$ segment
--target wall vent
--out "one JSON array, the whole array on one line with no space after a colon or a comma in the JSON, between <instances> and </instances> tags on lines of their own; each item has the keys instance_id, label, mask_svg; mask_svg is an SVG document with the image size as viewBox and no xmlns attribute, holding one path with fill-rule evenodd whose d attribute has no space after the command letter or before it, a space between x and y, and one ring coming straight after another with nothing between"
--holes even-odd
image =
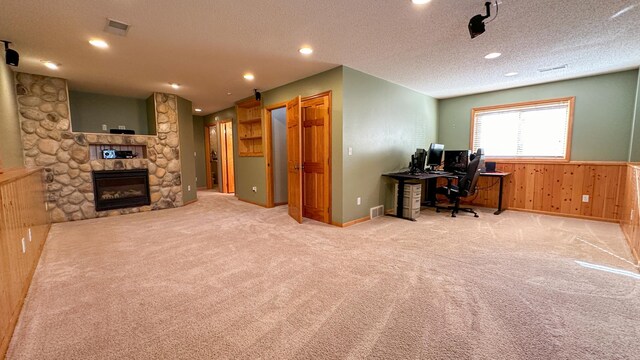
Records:
<instances>
[{"instance_id":1,"label":"wall vent","mask_svg":"<svg viewBox=\"0 0 640 360\"><path fill-rule=\"evenodd\" d=\"M563 65L552 67L540 68L539 67L538 72L542 73L554 71L566 69L568 68L568 64L563 64Z\"/></svg>"},{"instance_id":2,"label":"wall vent","mask_svg":"<svg viewBox=\"0 0 640 360\"><path fill-rule=\"evenodd\" d=\"M381 205L379 206L378 206L370 208L370 219L371 219L385 215L384 214L384 207L385 206Z\"/></svg>"},{"instance_id":3,"label":"wall vent","mask_svg":"<svg viewBox=\"0 0 640 360\"><path fill-rule=\"evenodd\" d=\"M113 34L122 36L126 36L127 33L129 29L130 25L127 24L123 22L112 19L107 18L106 26L105 27L104 31Z\"/></svg>"}]
</instances>

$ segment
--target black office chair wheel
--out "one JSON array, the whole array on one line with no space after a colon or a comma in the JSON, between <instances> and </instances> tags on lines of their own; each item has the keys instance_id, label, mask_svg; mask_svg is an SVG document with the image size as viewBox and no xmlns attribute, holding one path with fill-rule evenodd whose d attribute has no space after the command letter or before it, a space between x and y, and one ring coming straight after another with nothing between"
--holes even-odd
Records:
<instances>
[{"instance_id":1,"label":"black office chair wheel","mask_svg":"<svg viewBox=\"0 0 640 360\"><path fill-rule=\"evenodd\" d=\"M476 218L480 217L476 214L474 214L474 217Z\"/></svg>"},{"instance_id":2,"label":"black office chair wheel","mask_svg":"<svg viewBox=\"0 0 640 360\"><path fill-rule=\"evenodd\" d=\"M452 213L451 217L456 217L456 214L454 213Z\"/></svg>"},{"instance_id":3,"label":"black office chair wheel","mask_svg":"<svg viewBox=\"0 0 640 360\"><path fill-rule=\"evenodd\" d=\"M440 209L436 208L436 212L439 213L440 213Z\"/></svg>"}]
</instances>

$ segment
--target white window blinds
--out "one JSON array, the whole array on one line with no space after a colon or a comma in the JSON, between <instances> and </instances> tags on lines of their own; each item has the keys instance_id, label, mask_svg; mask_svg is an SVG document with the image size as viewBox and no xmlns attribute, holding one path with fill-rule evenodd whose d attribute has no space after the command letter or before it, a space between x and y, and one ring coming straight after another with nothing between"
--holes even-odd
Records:
<instances>
[{"instance_id":1,"label":"white window blinds","mask_svg":"<svg viewBox=\"0 0 640 360\"><path fill-rule=\"evenodd\" d=\"M492 158L532 158L567 159L567 145L569 138L570 121L572 100L547 101L527 106L502 107L498 109L474 110L473 149L483 148L486 156Z\"/></svg>"}]
</instances>

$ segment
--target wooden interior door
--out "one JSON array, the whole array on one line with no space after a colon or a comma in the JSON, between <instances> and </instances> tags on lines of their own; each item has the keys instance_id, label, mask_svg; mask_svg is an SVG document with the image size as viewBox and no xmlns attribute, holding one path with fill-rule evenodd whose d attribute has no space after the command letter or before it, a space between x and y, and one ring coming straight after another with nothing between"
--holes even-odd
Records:
<instances>
[{"instance_id":1,"label":"wooden interior door","mask_svg":"<svg viewBox=\"0 0 640 360\"><path fill-rule=\"evenodd\" d=\"M309 218L330 224L330 196L331 192L330 165L330 155L331 151L330 140L330 94L325 93L320 95L304 99L302 103L302 120L303 196L303 216Z\"/></svg>"},{"instance_id":2,"label":"wooden interior door","mask_svg":"<svg viewBox=\"0 0 640 360\"><path fill-rule=\"evenodd\" d=\"M286 109L287 137L287 168L288 190L288 211L290 216L300 223L302 222L302 157L301 116L301 98L298 96L287 103Z\"/></svg>"},{"instance_id":3,"label":"wooden interior door","mask_svg":"<svg viewBox=\"0 0 640 360\"><path fill-rule=\"evenodd\" d=\"M234 193L235 191L234 167L233 134L232 122L230 121L219 122L219 133L220 139L219 143L220 149L220 154L219 158L221 163L221 180L220 191L224 193Z\"/></svg>"}]
</instances>

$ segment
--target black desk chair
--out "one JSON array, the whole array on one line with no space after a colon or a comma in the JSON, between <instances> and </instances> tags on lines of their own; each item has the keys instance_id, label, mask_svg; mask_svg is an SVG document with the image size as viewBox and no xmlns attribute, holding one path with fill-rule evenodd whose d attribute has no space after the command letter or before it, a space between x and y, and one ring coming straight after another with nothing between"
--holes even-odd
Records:
<instances>
[{"instance_id":1,"label":"black desk chair","mask_svg":"<svg viewBox=\"0 0 640 360\"><path fill-rule=\"evenodd\" d=\"M447 186L437 188L435 193L446 195L452 205L453 206L436 206L436 211L440 213L440 210L451 210L452 217L456 217L456 214L460 211L468 212L474 214L474 217L479 217L477 213L471 208L460 208L460 199L466 197L471 196L475 194L476 186L481 173L481 169L484 165L484 156L482 148L478 150L473 159L468 165L466 174L459 176L447 176ZM458 180L456 185L452 184L452 180Z\"/></svg>"}]
</instances>

